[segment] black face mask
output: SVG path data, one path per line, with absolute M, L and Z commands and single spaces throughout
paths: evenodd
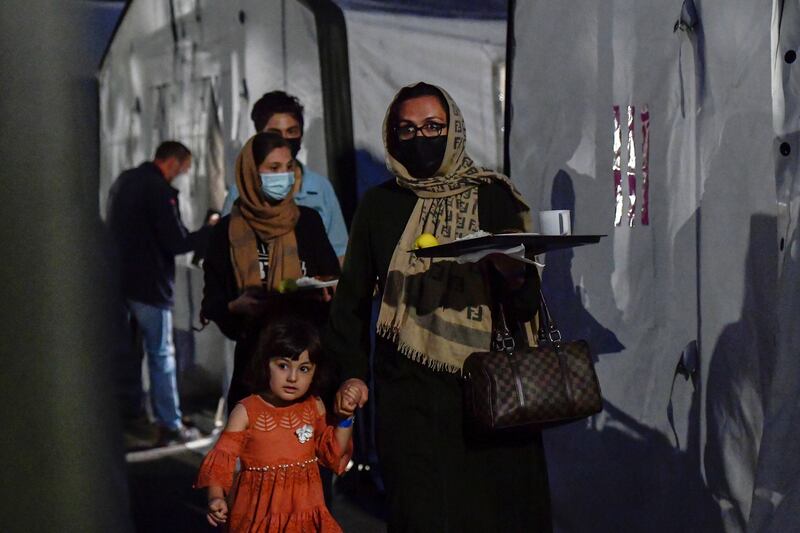
M 400 141 L 398 144 L 396 157 L 397 161 L 403 164 L 413 178 L 420 179 L 425 179 L 431 177 L 438 170 L 442 163 L 447 143 L 447 135 L 429 138 L 421 136 L 417 136 L 407 141 Z
M 292 157 L 294 159 L 300 151 L 302 137 L 296 138 L 285 138 L 285 140 L 289 145 Z

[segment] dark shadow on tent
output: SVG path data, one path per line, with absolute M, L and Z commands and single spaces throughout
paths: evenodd
M 359 200 L 367 190 L 384 182 L 394 177 L 386 167 L 385 161 L 376 157 L 369 151 L 365 149 L 358 149 L 355 151 L 356 171 L 356 181 L 357 193 Z
M 778 316 L 776 320 L 777 337 L 776 358 L 769 387 L 763 434 L 759 449 L 759 462 L 753 501 L 749 518 L 749 531 L 776 533 L 793 530 L 797 523 L 797 510 L 800 506 L 800 443 L 796 437 L 800 421 L 800 411 L 796 408 L 800 391 L 800 343 L 796 342 L 798 335 L 796 324 L 800 302 L 796 291 L 800 277 L 800 257 L 791 254 L 792 249 L 800 246 L 800 226 L 795 226 L 793 233 L 782 239 L 784 253 L 778 287 L 779 294 L 775 305 Z
M 607 401 L 603 413 L 586 422 L 580 422 L 545 432 L 547 440 L 558 442 L 558 447 L 548 446 L 548 463 L 555 521 L 564 532 L 593 532 L 647 531 L 656 532 L 693 531 L 713 532 L 722 530 L 715 503 L 707 493 L 698 471 L 692 467 L 693 460 L 689 453 L 679 450 L 660 432 L 644 425 Z M 690 416 L 694 427 L 699 427 L 699 405 L 695 401 Z M 580 508 L 580 513 L 558 514 L 559 510 Z
M 555 523 L 564 531 L 616 532 L 621 531 L 721 531 L 717 506 L 711 497 L 700 474 L 699 440 L 700 436 L 700 389 L 690 392 L 691 404 L 688 408 L 688 433 L 683 447 L 678 447 L 662 432 L 641 422 L 606 400 L 603 412 L 591 419 L 544 431 Z M 587 339 L 596 357 L 617 353 L 625 348 L 613 332 L 604 327 L 585 307 L 571 274 L 573 251 L 568 250 L 547 254 L 542 286 L 564 337 Z M 572 177 L 562 168 L 553 179 L 551 209 L 575 209 L 575 196 Z M 694 243 L 697 219 L 696 212 L 679 231 L 675 242 Z M 600 271 L 593 279 L 610 280 L 613 267 L 612 248 L 607 246 L 609 257 L 595 265 Z M 665 412 L 669 401 L 669 390 L 665 390 L 663 400 Z M 566 514 L 559 511 L 580 508 L 580 513 Z M 686 286 L 688 298 L 695 296 Z
M 546 265 L 542 277 L 542 287 L 552 312 L 564 338 L 587 340 L 595 357 L 601 354 L 617 353 L 625 349 L 614 333 L 598 322 L 584 307 L 581 294 L 582 288 L 575 285 L 571 272 L 574 253 L 572 249 L 546 253 Z M 551 197 L 551 209 L 569 209 L 574 218 L 578 216 L 575 211 L 575 193 L 571 176 L 562 169 L 554 176 Z M 610 257 L 606 265 L 597 265 L 598 268 L 607 268 L 608 276 L 598 276 L 598 279 L 611 279 L 612 262 Z M 576 228 L 574 219 L 572 228 Z
M 750 505 L 752 478 L 746 482 L 739 476 L 755 475 L 755 461 L 761 436 L 763 416 L 763 399 L 768 397 L 769 382 L 775 363 L 774 303 L 771 289 L 777 285 L 777 264 L 775 253 L 770 253 L 777 234 L 777 222 L 774 216 L 756 215 L 750 218 L 750 238 L 745 268 L 745 292 L 739 320 L 725 326 L 715 344 L 711 358 L 707 384 L 706 416 L 707 422 L 707 439 L 704 452 L 704 464 L 709 487 L 718 500 L 734 504 L 721 506 L 726 514 L 726 524 L 735 525 L 744 530 L 749 518 L 741 512 Z

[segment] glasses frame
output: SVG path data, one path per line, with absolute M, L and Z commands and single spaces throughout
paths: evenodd
M 421 132 L 423 137 L 428 138 L 434 138 L 442 136 L 444 131 L 448 128 L 448 125 L 437 122 L 429 121 L 420 126 L 416 126 L 412 122 L 405 126 L 397 126 L 394 128 L 396 136 L 399 141 L 406 141 L 414 139 Z M 424 128 L 437 125 L 440 128 L 435 135 L 427 135 Z M 407 138 L 401 138 L 401 130 L 405 130 L 409 133 L 412 127 L 415 130 L 413 135 L 412 135 Z

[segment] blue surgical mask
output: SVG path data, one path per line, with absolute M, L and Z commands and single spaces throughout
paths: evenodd
M 290 192 L 294 184 L 294 172 L 287 172 L 283 173 L 260 173 L 262 184 L 262 190 L 264 194 L 275 200 L 283 200 Z

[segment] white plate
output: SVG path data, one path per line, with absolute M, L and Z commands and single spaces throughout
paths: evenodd
M 314 289 L 337 286 L 338 282 L 338 279 L 335 279 L 327 281 L 323 281 L 315 278 L 307 277 L 303 277 L 296 280 L 297 287 L 306 289 Z

